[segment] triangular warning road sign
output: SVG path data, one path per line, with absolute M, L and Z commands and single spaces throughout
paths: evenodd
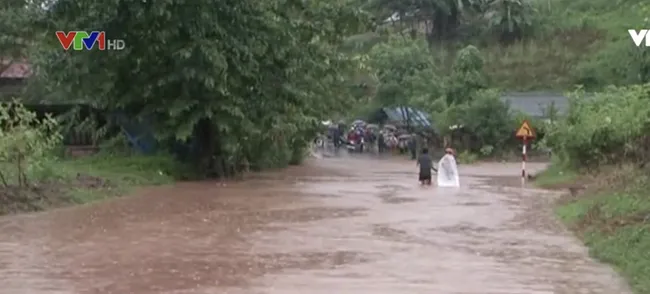
M 523 139 L 528 139 L 535 138 L 535 134 L 534 130 L 527 121 L 523 121 L 522 125 L 521 126 L 518 130 L 516 134 L 516 137 Z

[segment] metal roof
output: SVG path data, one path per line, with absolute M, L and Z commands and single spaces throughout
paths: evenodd
M 386 107 L 382 108 L 383 112 L 387 115 L 388 119 L 392 121 L 399 121 L 406 122 L 406 118 L 409 117 L 409 124 L 413 126 L 432 127 L 432 123 L 429 118 L 429 115 L 419 110 L 409 107 L 400 106 L 393 108 L 388 108 Z
M 509 102 L 510 107 L 512 110 L 519 111 L 532 117 L 540 118 L 546 116 L 546 111 L 550 106 L 554 107 L 559 115 L 565 115 L 569 109 L 569 100 L 566 96 L 557 93 L 541 92 L 520 92 L 518 93 L 507 93 L 502 96 L 502 100 Z

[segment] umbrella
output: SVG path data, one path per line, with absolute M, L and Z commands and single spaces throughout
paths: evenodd
M 356 125 L 365 125 L 366 123 L 365 121 L 361 120 L 356 120 L 351 124 Z
M 407 139 L 411 139 L 409 138 L 413 137 L 409 134 L 404 134 L 402 135 L 401 135 L 397 138 L 401 140 Z
M 379 126 L 375 124 L 368 124 L 366 127 L 366 128 L 371 129 L 379 129 Z
M 389 130 L 394 131 L 398 129 L 393 125 L 384 125 L 384 129 L 385 129 Z

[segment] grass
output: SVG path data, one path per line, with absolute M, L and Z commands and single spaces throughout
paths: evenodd
M 484 68 L 491 86 L 497 88 L 508 91 L 554 90 L 563 91 L 570 88 L 578 78 L 577 67 L 591 51 L 591 46 L 600 36 L 595 33 L 582 34 L 582 30 L 567 31 L 569 30 L 546 37 L 541 36 L 507 45 L 495 43 L 483 44 L 478 46 L 484 60 Z M 446 44 L 432 47 L 434 59 L 440 66 L 441 75 L 448 74 L 455 58 L 455 52 L 459 47 Z
M 575 183 L 578 179 L 579 175 L 576 171 L 572 170 L 561 164 L 554 161 L 547 169 L 540 173 L 536 175 L 535 182 L 538 187 L 545 188 L 554 188 L 564 186 L 568 184 Z
M 1 212 L 6 213 L 41 210 L 53 207 L 75 204 L 82 204 L 127 194 L 135 187 L 167 184 L 172 183 L 186 170 L 173 161 L 171 157 L 163 155 L 153 156 L 120 155 L 112 154 L 98 154 L 90 156 L 75 158 L 57 158 L 45 161 L 40 168 L 28 173 L 28 178 L 32 187 L 28 188 L 18 188 L 14 183 L 10 182 L 11 186 L 0 190 Z M 11 166 L 4 166 L 5 175 L 10 181 L 18 177 L 8 172 L 16 169 Z
M 648 27 L 647 17 L 650 13 L 650 2 L 638 0 L 549 0 L 536 2 L 538 14 L 534 19 L 534 30 L 529 32 L 524 40 L 510 44 L 501 44 L 485 36 L 460 40 L 440 42 L 432 47 L 433 57 L 438 66 L 439 76 L 446 76 L 450 71 L 458 49 L 470 44 L 479 47 L 485 62 L 485 71 L 489 77 L 491 86 L 506 91 L 528 91 L 539 90 L 564 91 L 573 89 L 575 84 L 581 84 L 596 89 L 610 84 L 625 84 L 635 80 L 637 74 L 627 72 L 627 64 L 635 64 L 640 62 L 628 56 L 628 50 L 634 46 L 627 33 L 627 29 L 642 29 Z M 374 32 L 349 37 L 345 49 L 351 52 L 366 52 L 373 46 L 387 38 Z
M 479 155 L 472 153 L 468 151 L 461 151 L 457 156 L 457 160 L 459 164 L 469 164 L 476 163 L 479 159 Z
M 590 190 L 569 202 L 563 202 L 557 207 L 556 212 L 559 218 L 573 230 L 584 242 L 593 257 L 614 267 L 629 283 L 634 293 L 643 294 L 650 293 L 650 228 L 650 196 L 647 192 L 650 188 L 650 182 L 645 175 L 647 171 L 623 169 L 617 168 L 602 168 L 603 172 L 599 175 L 591 176 L 590 181 L 597 184 L 598 190 Z M 537 177 L 537 185 L 542 186 L 555 186 L 574 182 L 580 178 L 576 172 L 570 171 L 559 164 L 555 164 Z
M 101 187 L 82 185 L 71 188 L 68 195 L 73 203 L 86 203 L 110 197 L 119 196 L 128 193 L 133 187 L 168 184 L 174 182 L 174 177 L 168 168 L 174 165 L 169 158 L 162 156 L 122 156 L 107 154 L 101 154 L 75 159 L 64 159 L 52 163 L 52 167 L 60 172 L 59 178 L 68 181 L 79 180 L 79 175 L 92 179 L 99 179 L 106 184 Z
M 603 87 L 608 83 L 620 84 L 630 81 L 618 71 L 626 69 L 616 64 L 626 64 L 631 62 L 624 58 L 625 52 L 620 51 L 633 45 L 627 32 L 628 28 L 642 29 L 648 27 L 647 17 L 650 13 L 650 3 L 638 0 L 550 0 L 541 2 L 534 32 L 528 35 L 525 40 L 508 45 L 491 42 L 471 42 L 479 47 L 485 61 L 485 70 L 489 77 L 492 86 L 507 91 L 521 91 L 544 90 L 563 91 L 573 89 L 575 84 L 591 83 L 590 77 L 596 76 Z M 448 46 L 441 46 L 433 51 L 438 60 L 453 60 L 453 52 L 449 52 Z M 603 59 L 613 60 L 613 64 L 603 61 Z M 593 87 L 597 85 L 587 85 Z
M 611 69 L 600 66 L 604 57 L 619 59 L 622 53 L 618 51 L 628 43 L 633 47 L 626 29 L 635 28 L 640 29 L 647 26 L 644 20 L 650 11 L 650 4 L 645 4 L 639 0 L 621 0 L 617 1 L 597 0 L 552 0 L 542 1 L 534 30 L 524 40 L 510 44 L 503 44 L 492 41 L 473 40 L 465 43 L 470 43 L 479 47 L 485 62 L 485 71 L 489 77 L 491 86 L 507 91 L 528 91 L 539 90 L 562 91 L 573 89 L 576 83 L 584 83 L 593 73 L 593 69 L 603 73 L 598 74 L 614 79 L 609 81 L 615 83 L 624 81 L 623 77 L 607 75 Z M 433 48 L 434 56 L 443 69 L 449 69 L 458 46 L 445 43 Z M 614 42 L 625 42 L 620 46 L 609 46 Z
M 650 293 L 650 265 L 650 225 L 648 221 L 650 217 L 650 198 L 647 194 L 639 192 L 633 193 L 623 193 L 611 192 L 578 200 L 557 208 L 557 215 L 576 232 L 589 248 L 592 256 L 606 263 L 613 265 L 627 280 L 635 293 L 642 294 Z
M 589 51 L 588 43 L 592 42 L 591 37 L 585 36 L 574 38 L 568 36 L 573 34 L 569 34 L 546 40 L 529 40 L 516 43 L 507 46 L 493 45 L 481 48 L 485 63 L 485 70 L 489 74 L 491 84 L 498 88 L 511 91 L 550 90 L 562 91 L 568 89 L 577 79 L 576 69 Z

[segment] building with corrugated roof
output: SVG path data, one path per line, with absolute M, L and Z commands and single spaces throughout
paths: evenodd
M 508 93 L 502 96 L 502 100 L 509 103 L 511 110 L 520 112 L 533 118 L 546 118 L 550 108 L 554 108 L 557 115 L 561 116 L 566 115 L 570 107 L 568 98 L 562 94 L 546 92 L 514 92 Z
M 398 106 L 396 107 L 384 107 L 376 111 L 371 117 L 369 121 L 373 123 L 402 125 L 417 128 L 433 129 L 434 125 L 431 120 L 430 115 L 420 110 L 411 107 L 403 106 Z

